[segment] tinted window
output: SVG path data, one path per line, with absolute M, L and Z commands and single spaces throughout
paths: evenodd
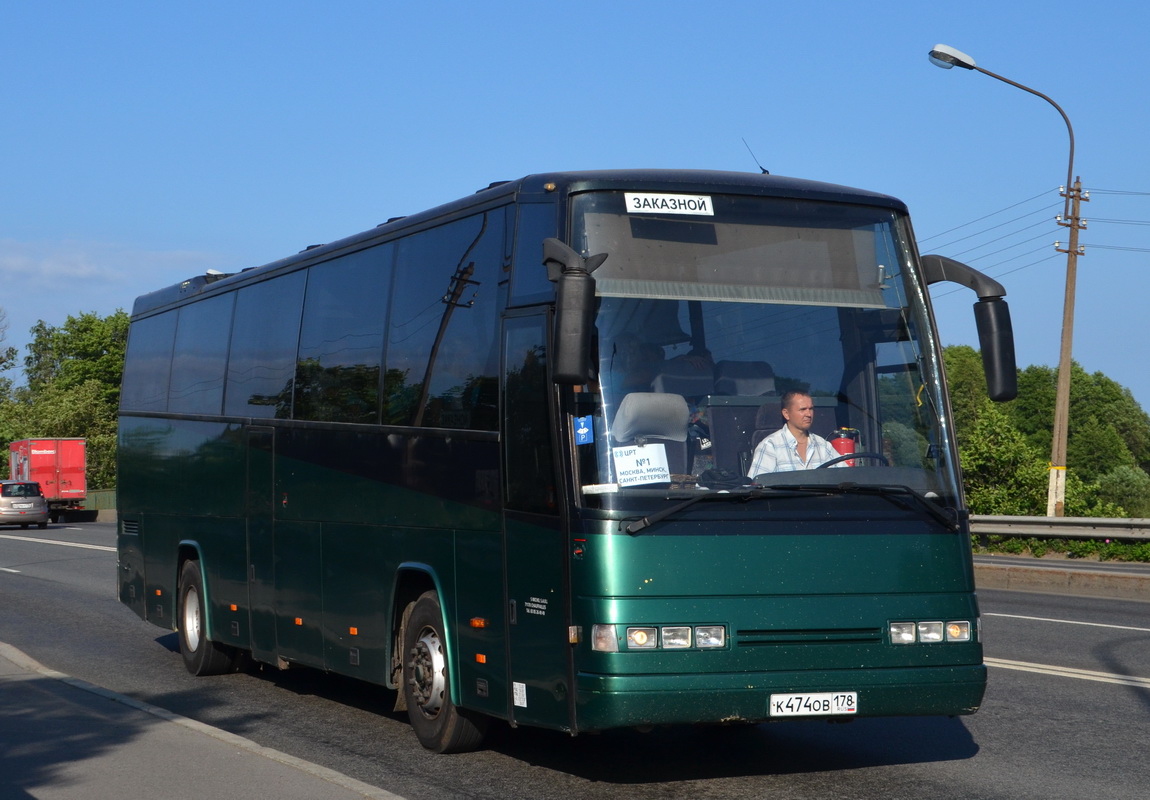
M 299 419 L 347 422 L 374 423 L 378 421 L 380 375 L 384 329 L 394 246 L 384 245 L 311 267 L 309 273 L 296 372 L 294 417 Z
M 131 325 L 122 382 L 121 406 L 124 410 L 143 411 L 163 411 L 167 409 L 169 379 L 177 314 L 173 311 L 161 315 L 135 321 Z
M 185 306 L 180 309 L 176 332 L 168 410 L 174 412 L 218 415 L 221 411 L 228 351 L 228 343 L 234 295 L 227 294 Z
M 544 239 L 563 235 L 557 229 L 555 206 L 550 204 L 530 204 L 520 206 L 515 240 L 516 244 L 515 267 L 513 275 L 511 293 L 513 306 L 550 301 L 554 297 L 555 285 L 548 280 L 546 268 L 542 264 L 542 244 Z
M 384 423 L 494 430 L 498 426 L 496 413 L 498 374 L 497 323 L 504 263 L 504 209 L 498 209 L 412 236 L 399 243 L 393 306 L 387 346 L 384 409 Z
M 504 432 L 505 451 L 507 506 L 519 510 L 544 513 L 556 513 L 556 503 L 550 427 L 547 401 L 550 393 L 547 379 L 544 316 L 529 317 L 506 321 L 504 405 L 506 421 Z
M 300 271 L 242 288 L 237 295 L 225 398 L 225 414 L 261 418 L 290 418 L 291 405 L 305 273 Z

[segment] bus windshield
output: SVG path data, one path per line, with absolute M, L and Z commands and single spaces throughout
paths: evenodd
M 589 191 L 572 199 L 572 244 L 579 252 L 609 255 L 594 274 L 597 298 L 597 375 L 589 391 L 577 396 L 576 452 L 584 506 L 623 510 L 648 508 L 656 498 L 751 487 L 864 485 L 906 487 L 943 507 L 958 507 L 958 484 L 941 386 L 941 372 L 922 283 L 913 269 L 908 226 L 902 213 L 884 207 L 786 198 Z

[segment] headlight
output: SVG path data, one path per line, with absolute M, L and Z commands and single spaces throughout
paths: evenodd
M 618 636 L 615 624 L 595 624 L 592 628 L 592 650 L 602 652 L 618 652 Z
M 658 632 L 656 628 L 650 627 L 629 627 L 627 630 L 627 643 L 629 648 L 638 648 L 643 649 L 656 647 L 658 643 Z
M 724 648 L 726 643 L 726 627 L 721 625 L 686 625 L 633 625 L 625 627 L 625 650 L 691 650 Z M 620 651 L 619 625 L 611 624 L 593 624 L 591 628 L 591 646 L 593 651 L 611 653 Z
M 661 642 L 663 648 L 682 649 L 691 647 L 691 628 L 683 626 L 681 627 L 663 627 L 661 630 Z
M 943 624 L 940 620 L 939 622 L 919 622 L 917 626 L 918 638 L 921 643 L 935 643 L 943 641 Z
M 951 621 L 946 624 L 946 640 L 949 642 L 966 642 L 971 640 L 971 624 L 967 621 Z
M 916 626 L 914 622 L 892 622 L 889 627 L 890 635 L 891 644 L 913 644 L 916 640 Z
M 696 646 L 700 648 L 710 648 L 723 647 L 725 644 L 725 628 L 719 624 L 712 626 L 699 626 L 695 628 L 695 638 Z
M 891 643 L 896 645 L 919 644 L 955 643 L 972 642 L 975 626 L 969 620 L 945 621 L 898 621 L 890 622 L 888 628 Z

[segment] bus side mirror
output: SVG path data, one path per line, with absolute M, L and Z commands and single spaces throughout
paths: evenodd
M 974 305 L 975 317 L 988 393 L 991 400 L 999 402 L 1011 400 L 1017 396 L 1017 375 L 1011 319 L 1007 302 L 1001 297 L 982 299 Z
M 1017 395 L 1017 374 L 1012 327 L 1008 305 L 1004 299 L 1006 291 L 1000 283 L 965 264 L 940 255 L 927 255 L 920 258 L 926 284 L 945 281 L 958 283 L 972 289 L 978 294 L 979 300 L 974 306 L 975 317 L 989 398 L 998 402 L 1014 399 Z
M 557 293 L 552 368 L 554 383 L 579 385 L 588 382 L 590 375 L 590 345 L 595 309 L 595 283 L 591 273 L 607 259 L 606 253 L 584 258 L 566 244 L 555 238 L 547 238 L 543 244 L 543 263 L 547 267 L 549 279 L 557 283 Z

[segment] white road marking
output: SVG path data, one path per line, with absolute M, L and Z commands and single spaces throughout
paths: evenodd
M 1088 626 L 1104 628 L 1145 632 L 1150 632 L 1150 628 L 1127 626 L 1108 624 L 1049 618 L 995 613 L 984 613 L 983 616 L 988 616 L 1057 623 Z
M 988 666 L 1060 676 L 1150 689 L 1150 678 L 1145 678 L 1047 665 L 992 658 L 984 658 L 984 663 Z
M 90 544 L 44 539 L 39 538 L 0 534 L 0 539 L 6 539 L 29 542 L 55 545 L 97 550 L 111 552 L 116 552 L 117 548 L 109 546 L 94 545 Z

